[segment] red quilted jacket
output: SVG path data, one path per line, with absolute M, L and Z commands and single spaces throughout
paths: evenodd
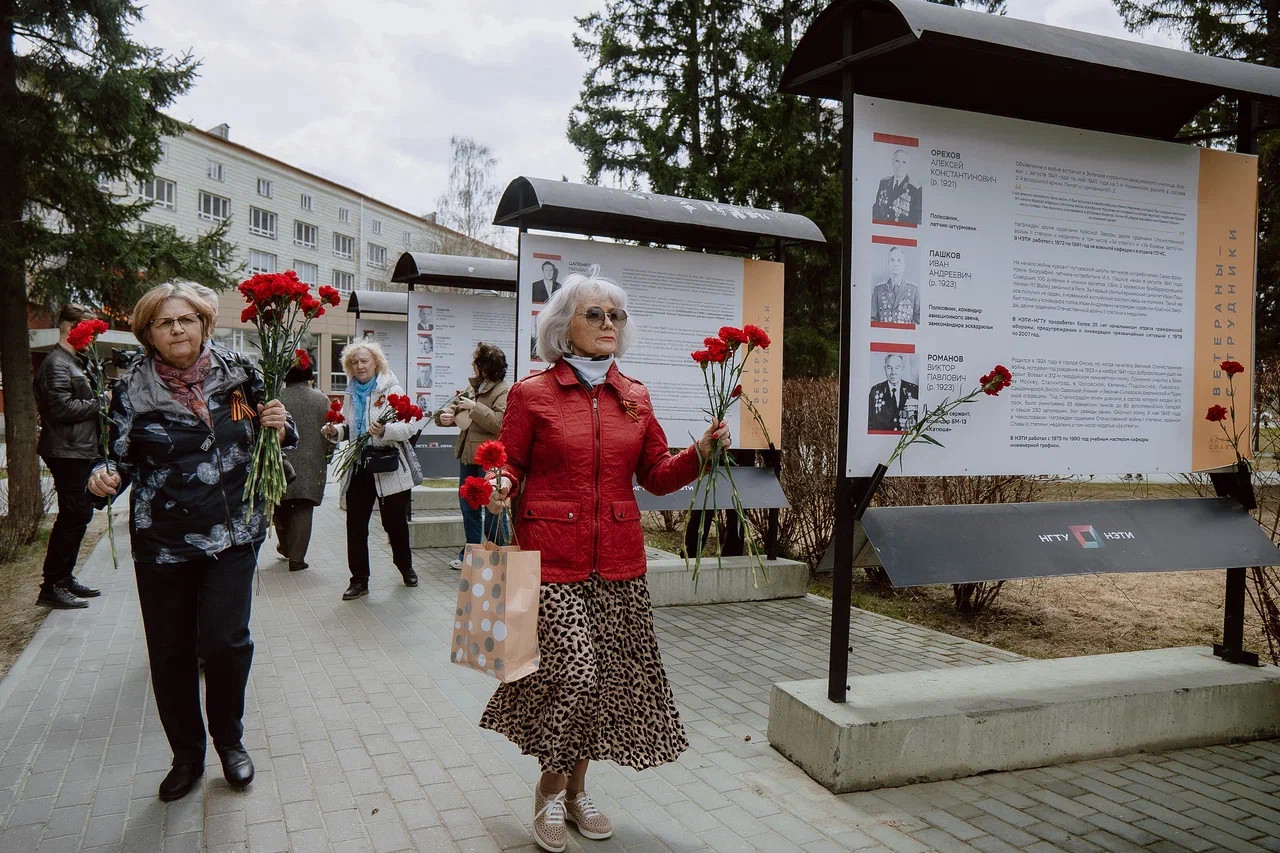
M 521 549 L 541 551 L 542 582 L 558 583 L 583 581 L 595 571 L 607 580 L 624 580 L 642 576 L 647 569 L 640 510 L 633 492 L 633 473 L 643 487 L 654 494 L 668 494 L 693 481 L 699 473 L 699 458 L 693 445 L 671 457 L 664 431 L 656 419 L 647 389 L 612 366 L 604 382 L 589 392 L 563 360 L 551 369 L 516 383 L 511 389 L 500 438 L 508 453 L 507 476 L 513 480 L 515 527 Z

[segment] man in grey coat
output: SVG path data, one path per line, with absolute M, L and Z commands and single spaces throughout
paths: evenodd
M 274 511 L 278 553 L 289 562 L 290 572 L 305 569 L 309 566 L 305 560 L 311 534 L 314 507 L 322 504 L 328 463 L 334 446 L 321 432 L 330 403 L 328 396 L 309 385 L 314 377 L 312 368 L 295 366 L 288 372 L 280 399 L 294 419 L 298 435 L 297 447 L 284 453 L 297 475 L 289 485 L 282 502 Z

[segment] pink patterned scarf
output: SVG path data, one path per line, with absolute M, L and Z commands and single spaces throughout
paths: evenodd
M 188 368 L 182 369 L 169 365 L 157 357 L 154 362 L 157 373 L 179 403 L 212 427 L 211 419 L 205 398 L 203 385 L 212 368 L 211 354 L 208 347 L 203 347 L 200 357 Z

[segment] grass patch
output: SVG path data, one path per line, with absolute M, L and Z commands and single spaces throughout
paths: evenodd
M 2 566 L 5 582 L 0 588 L 0 679 L 7 673 L 48 614 L 48 609 L 34 604 L 43 578 L 42 571 L 44 558 L 51 532 L 52 516 L 38 533 L 35 541 L 24 548 L 14 560 Z M 106 531 L 106 512 L 94 513 L 77 558 L 77 566 L 82 566 L 83 562 Z

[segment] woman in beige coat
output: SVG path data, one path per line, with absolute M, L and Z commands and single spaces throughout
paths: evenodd
M 473 356 L 474 375 L 456 401 L 447 406 L 436 415 L 435 421 L 438 426 L 458 426 L 460 433 L 455 449 L 460 464 L 459 485 L 469 476 L 483 477 L 484 473 L 475 462 L 475 450 L 484 442 L 497 439 L 501 429 L 511 383 L 506 381 L 507 361 L 501 349 L 492 344 L 479 343 Z M 461 497 L 459 501 L 463 517 L 466 543 L 477 544 L 481 542 L 482 528 L 487 539 L 505 542 L 508 531 L 498 529 L 499 518 L 482 509 L 473 509 Z M 461 569 L 465 544 L 450 565 L 454 569 Z

